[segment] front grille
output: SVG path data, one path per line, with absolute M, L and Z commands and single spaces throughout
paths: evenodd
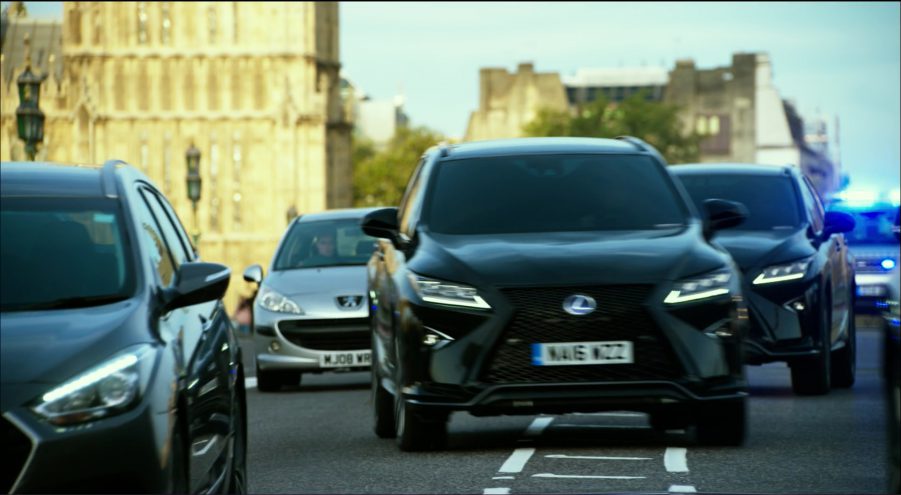
M 283 336 L 293 344 L 309 349 L 327 351 L 368 349 L 372 346 L 368 318 L 354 318 L 351 319 L 297 320 L 282 321 L 278 323 L 279 330 Z
M 643 285 L 619 286 L 533 288 L 502 289 L 514 307 L 514 315 L 504 331 L 495 354 L 483 375 L 483 381 L 490 383 L 557 382 L 618 381 L 672 379 L 682 376 L 683 370 L 676 359 L 669 343 L 662 334 L 644 306 L 652 287 Z M 618 364 L 559 366 L 534 366 L 531 359 L 531 343 L 595 341 L 627 340 L 633 342 L 634 364 Z M 563 310 L 562 304 L 565 298 L 576 293 L 586 294 L 597 300 L 596 312 L 583 316 L 570 315 Z
M 4 459 L 2 462 L 2 480 L 0 480 L 0 486 L 3 490 L 2 493 L 10 493 L 14 483 L 18 477 L 26 462 L 32 446 L 29 438 L 9 421 L 2 417 L 2 441 L 4 452 Z

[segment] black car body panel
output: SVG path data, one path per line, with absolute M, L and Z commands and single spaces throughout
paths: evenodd
M 122 221 L 122 257 L 132 259 L 134 287 L 124 298 L 110 302 L 74 301 L 64 308 L 42 307 L 23 310 L 4 298 L 0 336 L 2 359 L 2 407 L 4 438 L 12 438 L 10 452 L 14 458 L 3 463 L 4 492 L 184 492 L 240 490 L 245 486 L 246 408 L 240 348 L 220 298 L 227 286 L 229 270 L 221 265 L 200 262 L 173 210 L 148 179 L 131 167 L 112 162 L 101 168 L 5 163 L 0 168 L 4 210 L 14 207 L 16 200 L 32 200 L 100 197 L 116 202 Z M 138 392 L 130 403 L 99 416 L 65 416 L 65 423 L 41 413 L 39 405 L 66 383 L 116 356 L 136 357 Z M 6 252 L 13 243 L 4 243 L 3 291 L 20 285 L 25 277 L 9 261 L 30 258 L 28 252 Z M 167 283 L 162 282 L 158 268 L 168 262 Z M 66 239 L 59 238 L 60 249 L 70 249 Z M 46 279 L 54 273 L 34 273 Z
M 795 167 L 735 164 L 674 165 L 669 172 L 679 178 L 696 203 L 714 197 L 752 203 L 751 214 L 760 211 L 757 228 L 728 230 L 717 233 L 714 240 L 729 251 L 742 270 L 751 326 L 746 355 L 749 365 L 783 360 L 791 364 L 806 362 L 828 350 L 836 351 L 848 345 L 850 335 L 853 339 L 854 265 L 841 231 L 829 232 L 832 220 L 842 224 L 847 218 L 832 219 L 833 213 L 826 214 L 808 181 Z M 799 262 L 806 263 L 805 268 L 791 279 L 772 283 L 758 283 L 766 270 Z M 783 189 L 767 188 L 766 182 L 786 182 L 792 185 Z M 756 191 L 739 181 L 752 179 L 759 181 Z M 820 328 L 824 316 L 831 327 L 824 333 Z M 731 186 L 713 185 L 717 179 L 731 182 Z M 785 206 L 785 218 L 778 213 L 781 204 Z M 785 219 L 796 214 L 798 223 Z
M 392 231 L 391 209 L 376 211 L 363 223 L 366 233 L 383 236 L 368 266 L 373 342 L 374 392 L 389 391 L 401 409 L 440 422 L 450 411 L 465 410 L 477 415 L 555 413 L 617 409 L 694 414 L 714 402 L 740 403 L 747 394 L 740 351 L 746 323 L 738 270 L 724 249 L 704 241 L 704 224 L 664 170 L 659 155 L 646 148 L 625 141 L 578 139 L 524 139 L 470 144 L 428 151 L 413 174 Z M 645 157 L 660 174 L 662 187 L 670 190 L 680 222 L 647 229 L 634 229 L 457 234 L 432 232 L 427 199 L 435 187 L 437 170 L 451 162 L 488 157 L 536 157 L 552 161 L 575 156 L 602 162 L 606 157 Z M 542 351 L 541 342 L 634 342 L 634 364 L 543 366 L 533 353 Z M 720 270 L 729 285 L 720 296 L 674 306 L 663 303 L 679 280 Z M 417 285 L 433 279 L 458 286 L 460 293 L 477 294 L 468 308 L 427 301 Z M 565 312 L 563 302 L 571 295 L 582 295 L 597 301 L 597 310 L 586 315 Z M 390 436 L 392 431 L 377 420 L 376 432 Z M 408 413 L 394 412 L 394 419 L 403 424 Z

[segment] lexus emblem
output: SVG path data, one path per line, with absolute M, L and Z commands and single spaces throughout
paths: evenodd
M 351 295 L 349 296 L 339 296 L 336 298 L 337 302 L 339 308 L 345 310 L 352 310 L 358 308 L 362 302 L 363 296 L 359 295 Z
M 572 315 L 580 316 L 589 314 L 595 311 L 597 305 L 595 300 L 590 296 L 582 294 L 575 294 L 567 297 L 563 302 L 563 310 Z

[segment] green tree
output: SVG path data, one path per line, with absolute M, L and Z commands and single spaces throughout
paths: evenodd
M 538 112 L 537 117 L 523 127 L 524 134 L 528 136 L 560 136 L 612 138 L 623 135 L 629 135 L 641 138 L 659 150 L 669 163 L 684 163 L 697 161 L 699 157 L 699 144 L 701 137 L 693 132 L 684 133 L 678 115 L 679 108 L 667 103 L 647 101 L 644 92 L 638 92 L 618 104 L 611 104 L 606 98 L 602 97 L 577 109 L 573 112 L 544 109 Z
M 423 153 L 430 147 L 444 140 L 443 136 L 439 133 L 424 127 L 399 127 L 393 137 L 383 149 L 378 150 L 371 141 L 364 139 L 354 139 L 352 150 L 354 206 L 397 206 L 400 202 L 401 198 L 410 176 Z

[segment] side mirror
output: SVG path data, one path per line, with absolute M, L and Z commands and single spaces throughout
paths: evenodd
M 361 225 L 363 232 L 372 237 L 389 239 L 393 242 L 397 240 L 399 228 L 397 217 L 398 213 L 398 209 L 394 207 L 390 207 L 373 211 L 365 216 L 361 221 Z
M 716 231 L 734 227 L 743 223 L 748 218 L 748 210 L 742 203 L 719 199 L 708 199 L 703 202 L 703 208 L 705 216 L 704 223 L 705 226 L 704 231 L 705 237 L 709 239 Z
M 263 279 L 263 271 L 262 267 L 258 264 L 254 264 L 246 268 L 243 274 L 243 278 L 245 281 L 260 284 Z
M 828 211 L 825 215 L 822 238 L 826 239 L 833 234 L 848 232 L 854 229 L 855 223 L 854 217 L 844 212 L 832 211 Z
M 165 302 L 164 307 L 164 312 L 183 307 L 210 301 L 222 298 L 229 286 L 231 271 L 227 266 L 215 263 L 197 262 L 186 262 L 181 265 L 176 274 L 177 283 L 174 288 L 167 289 L 164 293 Z

